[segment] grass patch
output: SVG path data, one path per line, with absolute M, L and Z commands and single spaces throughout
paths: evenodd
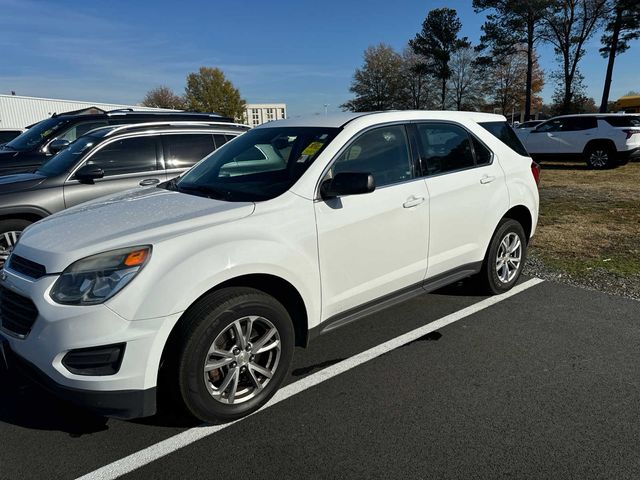
M 576 164 L 550 163 L 543 166 L 540 190 L 540 212 L 538 228 L 532 244 L 531 253 L 551 270 L 567 274 L 577 280 L 586 280 L 589 285 L 601 283 L 605 285 L 611 283 L 607 276 L 624 277 L 634 291 L 640 292 L 640 163 L 633 163 L 611 170 L 593 171 Z

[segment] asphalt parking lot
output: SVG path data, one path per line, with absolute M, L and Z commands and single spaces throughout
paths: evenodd
M 319 338 L 306 350 L 297 350 L 288 383 L 290 387 L 320 372 L 338 368 L 360 353 L 441 318 L 454 318 L 459 311 L 473 312 L 463 317 L 289 397 L 256 414 L 178 449 L 170 445 L 150 463 L 146 449 L 168 439 L 198 437 L 201 427 L 169 414 L 133 422 L 104 419 L 78 410 L 49 396 L 37 387 L 6 373 L 0 373 L 0 479 L 30 478 L 113 478 L 121 465 L 106 466 L 128 456 L 125 478 L 243 477 L 248 478 L 398 478 L 638 478 L 640 474 L 640 400 L 638 366 L 640 358 L 640 302 L 544 281 L 479 311 L 466 308 L 486 301 L 463 283 L 415 299 Z

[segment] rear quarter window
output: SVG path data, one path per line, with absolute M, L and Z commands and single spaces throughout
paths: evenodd
M 523 156 L 529 156 L 529 155 L 522 143 L 513 130 L 506 121 L 498 121 L 494 122 L 481 122 L 479 123 L 482 127 L 504 143 L 517 153 Z
M 640 127 L 640 117 L 636 116 L 622 116 L 618 117 L 607 117 L 603 118 L 608 124 L 614 127 Z

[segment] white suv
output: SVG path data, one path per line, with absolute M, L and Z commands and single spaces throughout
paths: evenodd
M 97 200 L 48 217 L 26 228 L 4 268 L 0 289 L 1 343 L 11 366 L 32 373 L 60 395 L 108 415 L 127 418 L 154 414 L 158 386 L 175 392 L 193 415 L 206 421 L 227 421 L 254 412 L 273 395 L 287 374 L 295 345 L 305 346 L 311 338 L 409 297 L 475 274 L 489 293 L 505 292 L 515 284 L 523 266 L 528 241 L 535 231 L 538 213 L 537 165 L 533 163 L 502 116 L 476 113 L 423 111 L 352 114 L 272 122 L 250 131 L 223 146 L 179 178 L 154 187 Z
M 516 129 L 518 135 L 533 158 L 537 161 L 549 160 L 576 159 L 584 160 L 590 168 L 607 168 L 626 163 L 633 158 L 640 158 L 640 116 L 624 114 L 592 114 L 554 117 L 531 130 Z

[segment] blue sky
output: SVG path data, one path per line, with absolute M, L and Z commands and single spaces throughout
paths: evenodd
M 381 0 L 266 1 L 250 0 L 181 2 L 139 0 L 98 2 L 75 1 L 0 0 L 0 94 L 15 90 L 17 94 L 116 103 L 139 103 L 148 89 L 163 84 L 182 94 L 186 74 L 203 65 L 220 67 L 240 90 L 247 102 L 287 102 L 290 116 L 323 113 L 325 103 L 332 112 L 351 96 L 348 90 L 354 69 L 361 64 L 363 51 L 368 45 L 385 42 L 400 51 L 420 28 L 428 10 L 444 6 L 457 9 L 463 25 L 462 35 L 477 43 L 484 16 L 473 12 L 471 1 Z M 640 42 L 634 42 L 632 49 L 617 58 L 611 95 L 614 99 L 630 90 L 639 90 L 637 60 L 640 53 Z M 599 33 L 588 46 L 588 54 L 581 64 L 588 92 L 599 104 L 606 63 L 598 54 Z M 543 69 L 548 73 L 556 67 L 551 47 L 540 47 L 539 52 Z M 547 101 L 555 88 L 548 74 L 543 96 Z

